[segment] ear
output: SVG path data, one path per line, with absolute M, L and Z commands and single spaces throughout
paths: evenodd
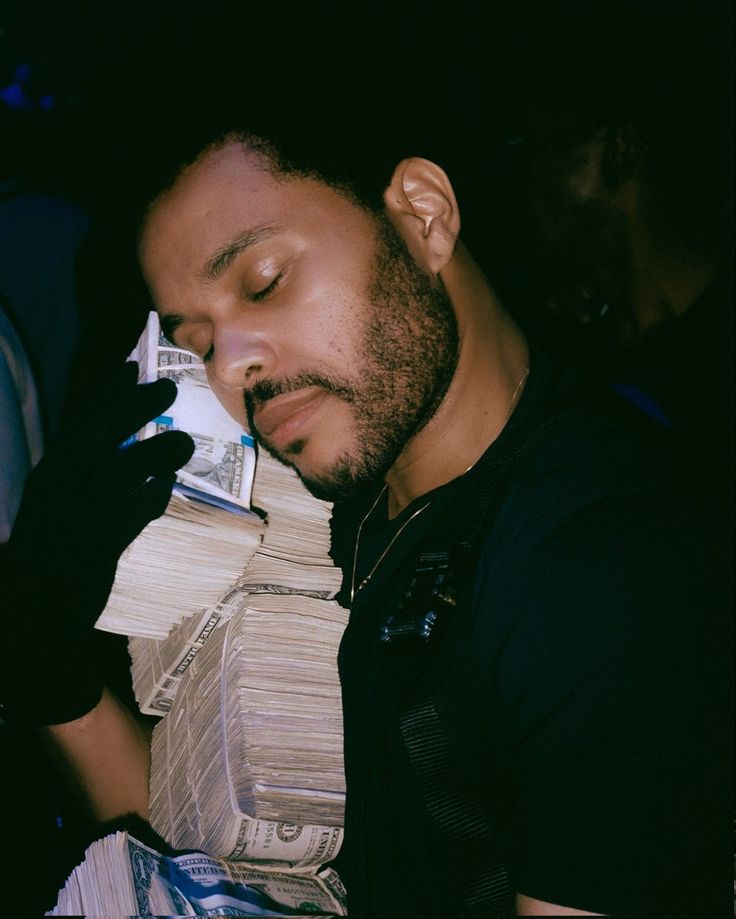
M 625 124 L 608 128 L 605 136 L 600 165 L 600 175 L 609 191 L 617 191 L 625 182 L 633 177 L 636 171 L 646 147 L 633 125 Z
M 386 211 L 394 226 L 417 263 L 431 274 L 437 275 L 452 258 L 460 229 L 460 218 L 456 199 L 448 177 L 440 167 L 426 159 L 411 157 L 400 162 L 384 195 Z

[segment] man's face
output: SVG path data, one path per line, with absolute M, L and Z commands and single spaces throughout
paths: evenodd
M 562 147 L 549 143 L 531 144 L 518 167 L 519 188 L 513 202 L 522 228 L 523 247 L 528 266 L 552 289 L 578 283 L 609 296 L 614 292 L 609 290 L 611 276 L 623 280 L 627 276 L 628 256 L 628 234 L 625 213 L 616 195 L 604 181 L 601 167 L 605 138 L 598 136 L 575 147 Z
M 208 154 L 179 178 L 173 189 L 156 202 L 146 222 L 141 245 L 141 263 L 168 337 L 203 358 L 211 386 L 228 411 L 248 426 L 265 449 L 295 468 L 316 495 L 333 500 L 349 495 L 356 488 L 384 476 L 411 437 L 433 416 L 453 376 L 457 357 L 457 336 L 454 315 L 442 288 L 421 271 L 387 222 L 377 218 L 332 188 L 316 180 L 272 175 L 259 155 L 234 142 Z

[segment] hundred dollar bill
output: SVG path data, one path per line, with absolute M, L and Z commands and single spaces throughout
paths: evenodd
M 222 407 L 210 389 L 202 362 L 194 355 L 176 347 L 163 336 L 156 312 L 151 312 L 143 333 L 130 358 L 139 362 L 139 382 L 150 382 L 159 378 L 171 378 L 178 386 L 177 398 L 165 414 L 149 422 L 137 437 L 144 439 L 166 430 L 183 430 L 191 435 L 195 443 L 195 451 L 190 461 L 177 474 L 176 490 L 187 496 L 236 511 L 249 511 L 255 464 L 255 445 L 253 439 Z

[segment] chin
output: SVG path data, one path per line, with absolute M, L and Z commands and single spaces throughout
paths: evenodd
M 318 455 L 315 445 L 312 441 L 305 439 L 294 441 L 282 452 L 276 450 L 265 441 L 259 438 L 260 445 L 275 458 L 295 470 L 309 492 L 318 499 L 334 503 L 351 499 L 365 488 L 384 478 L 387 464 L 381 464 L 366 456 L 357 456 L 354 449 L 346 448 L 341 452 L 336 451 L 333 444 L 328 457 Z
M 365 485 L 355 480 L 338 480 L 334 477 L 309 475 L 303 474 L 297 470 L 300 478 L 309 492 L 317 499 L 332 503 L 344 502 L 350 500 L 358 494 Z
M 384 479 L 385 469 L 369 462 L 357 462 L 353 456 L 345 455 L 335 462 L 328 468 L 318 470 L 295 467 L 301 479 L 311 494 L 319 499 L 335 503 L 351 500 L 365 490 Z
M 336 482 L 334 476 L 328 468 L 320 468 L 309 462 L 305 454 L 305 441 L 300 441 L 289 445 L 288 451 L 278 451 L 263 438 L 257 437 L 259 446 L 275 459 L 295 471 L 307 489 L 313 496 L 322 500 L 331 501 L 340 500 L 345 489 L 342 485 Z

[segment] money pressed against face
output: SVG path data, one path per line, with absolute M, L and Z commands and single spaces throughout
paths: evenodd
M 199 159 L 152 207 L 141 238 L 141 263 L 168 338 L 204 359 L 210 385 L 229 412 L 249 427 L 261 444 L 278 458 L 295 467 L 313 493 L 333 500 L 386 473 L 407 442 L 434 413 L 450 382 L 456 364 L 457 334 L 453 312 L 442 288 L 421 271 L 389 225 L 330 186 L 311 178 L 275 176 L 262 156 L 233 141 Z

